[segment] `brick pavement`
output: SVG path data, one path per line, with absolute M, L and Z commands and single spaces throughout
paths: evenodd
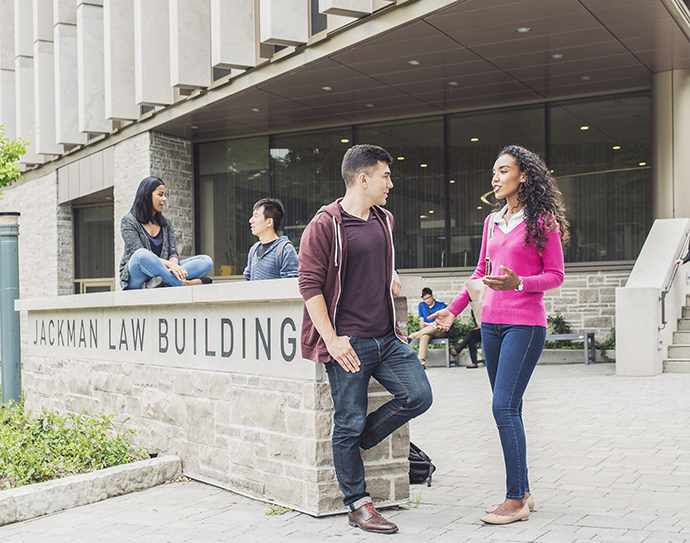
M 81 543 L 122 541 L 147 543 L 313 541 L 361 542 L 388 538 L 400 542 L 501 542 L 578 543 L 583 542 L 678 543 L 690 540 L 690 374 L 666 374 L 651 378 L 615 378 L 613 364 L 538 367 L 527 392 L 524 415 L 527 430 L 531 485 L 538 507 L 528 521 L 505 526 L 486 526 L 478 520 L 486 506 L 501 500 L 504 487 L 504 470 L 497 432 L 490 413 L 490 392 L 484 369 L 433 368 L 428 371 L 436 401 L 429 412 L 411 424 L 411 439 L 431 456 L 438 468 L 431 488 L 419 485 L 411 486 L 412 500 L 420 503 L 384 513 L 401 527 L 395 536 L 372 535 L 348 526 L 344 515 L 317 519 L 295 512 L 268 516 L 269 505 L 196 482 L 178 482 L 0 528 L 0 543 Z

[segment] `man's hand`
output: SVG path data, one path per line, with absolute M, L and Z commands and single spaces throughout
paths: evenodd
M 400 294 L 402 286 L 399 277 L 398 273 L 394 270 L 393 274 L 392 289 L 392 293 L 394 297 L 396 297 Z
M 511 270 L 500 265 L 500 269 L 504 271 L 506 275 L 494 276 L 492 275 L 483 277 L 483 281 L 490 289 L 499 291 L 514 290 L 520 284 L 521 278 Z
M 359 371 L 360 366 L 360 362 L 358 357 L 351 345 L 348 336 L 338 336 L 333 340 L 326 344 L 328 351 L 331 356 L 345 371 L 355 373 Z
M 447 331 L 453 324 L 455 317 L 448 309 L 443 309 L 430 315 L 429 318 L 435 318 L 433 325 L 436 329 Z

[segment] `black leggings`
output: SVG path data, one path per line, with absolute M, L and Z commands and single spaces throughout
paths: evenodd
M 472 362 L 475 366 L 477 363 L 477 343 L 481 342 L 481 328 L 476 328 L 469 331 L 464 338 L 462 342 L 458 345 L 456 347 L 457 356 L 459 357 L 464 347 L 469 345 L 469 351 Z

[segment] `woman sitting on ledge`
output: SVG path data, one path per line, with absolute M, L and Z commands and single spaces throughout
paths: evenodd
M 140 182 L 131 211 L 121 219 L 121 232 L 125 245 L 124 253 L 120 265 L 120 282 L 123 289 L 154 288 L 160 286 L 181 286 L 210 283 L 211 279 L 205 276 L 213 266 L 212 259 L 206 255 L 199 255 L 180 261 L 177 251 L 173 225 L 161 214 L 166 200 L 166 186 L 159 177 L 147 177 Z

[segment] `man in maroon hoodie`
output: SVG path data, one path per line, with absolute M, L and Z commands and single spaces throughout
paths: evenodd
M 335 470 L 349 511 L 349 523 L 371 532 L 392 533 L 397 531 L 397 526 L 383 518 L 376 510 L 366 489 L 362 454 L 414 417 L 426 411 L 432 403 L 431 387 L 414 351 L 403 339 L 396 322 L 393 299 L 399 294 L 401 285 L 394 268 L 393 215 L 382 207 L 393 185 L 390 172 L 391 155 L 382 148 L 371 145 L 357 145 L 348 150 L 343 159 L 341 170 L 346 186 L 345 196 L 319 210 L 302 235 L 299 256 L 299 287 L 305 302 L 301 339 L 302 356 L 326 365 L 335 410 L 332 443 Z M 367 416 L 368 384 L 372 376 L 395 397 Z

